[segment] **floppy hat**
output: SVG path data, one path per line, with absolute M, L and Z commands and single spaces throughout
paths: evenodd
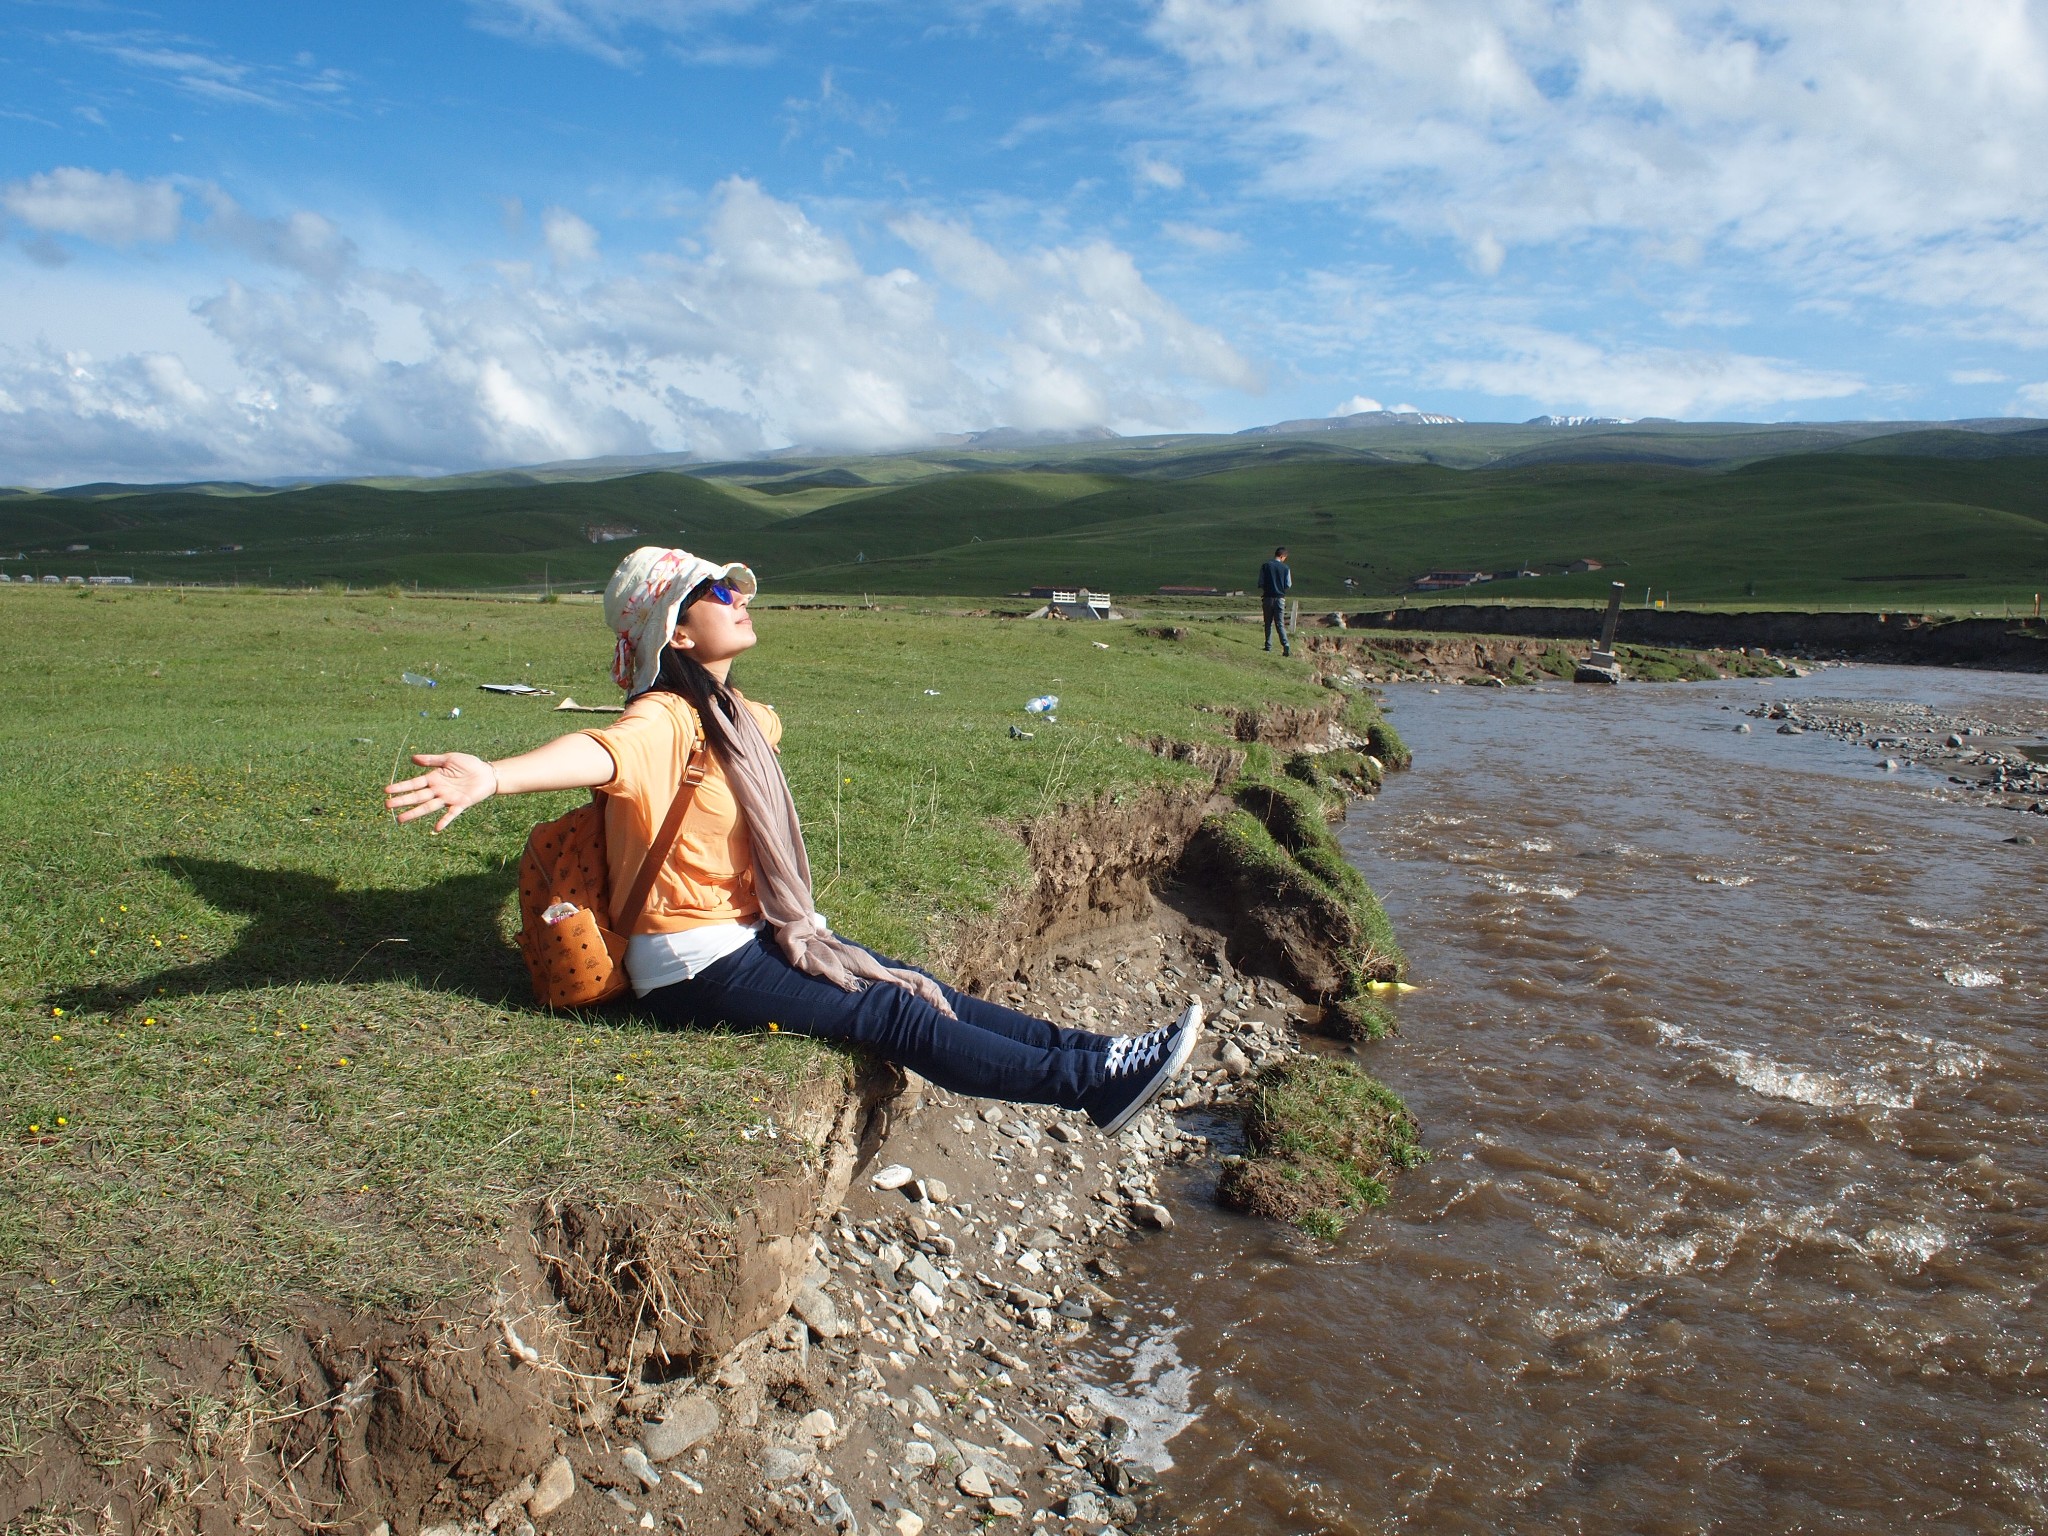
M 604 603 L 606 622 L 618 636 L 613 665 L 614 680 L 631 695 L 650 687 L 658 674 L 662 650 L 672 638 L 681 602 L 694 588 L 706 580 L 722 580 L 749 597 L 758 589 L 754 573 L 741 563 L 715 564 L 682 549 L 643 546 L 632 551 L 619 565 L 607 585 Z

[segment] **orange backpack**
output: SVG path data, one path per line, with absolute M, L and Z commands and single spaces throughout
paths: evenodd
M 603 1002 L 625 991 L 628 983 L 624 962 L 628 940 L 671 849 L 692 796 L 688 791 L 705 776 L 695 750 L 685 762 L 678 791 L 621 908 L 611 907 L 603 795 L 557 819 L 533 827 L 518 866 L 522 925 L 518 939 L 539 1004 L 553 1008 L 581 1008 Z

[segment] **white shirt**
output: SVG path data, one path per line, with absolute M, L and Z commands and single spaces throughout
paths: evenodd
M 731 922 L 710 924 L 669 933 L 631 935 L 625 959 L 628 977 L 636 997 L 643 997 L 654 990 L 691 978 L 751 942 L 764 924 Z

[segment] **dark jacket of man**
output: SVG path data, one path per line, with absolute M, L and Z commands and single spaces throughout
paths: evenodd
M 1259 589 L 1263 600 L 1269 603 L 1279 602 L 1291 587 L 1291 571 L 1287 563 L 1276 557 L 1268 560 L 1261 566 L 1259 576 Z

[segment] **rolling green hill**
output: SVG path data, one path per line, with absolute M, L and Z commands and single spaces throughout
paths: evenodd
M 744 539 L 779 520 L 777 514 L 692 477 L 670 473 L 641 475 L 586 484 L 565 483 L 460 489 L 431 494 L 342 483 L 232 498 L 180 491 L 82 501 L 52 497 L 0 501 L 0 555 L 90 545 L 78 554 L 31 555 L 27 565 L 61 574 L 119 573 L 158 581 L 404 582 L 461 587 L 531 585 L 546 578 L 573 584 L 603 579 L 624 549 L 641 542 L 722 544 Z M 590 530 L 637 529 L 624 540 L 593 542 Z
M 968 469 L 878 485 L 808 467 L 753 483 L 661 471 L 598 481 L 481 485 L 432 492 L 337 484 L 234 497 L 179 491 L 88 498 L 41 495 L 0 500 L 0 555 L 22 550 L 35 574 L 130 574 L 142 580 L 474 586 L 598 586 L 631 543 L 677 543 L 750 563 L 780 592 L 999 595 L 1042 584 L 1085 584 L 1129 595 L 1176 583 L 1242 590 L 1275 543 L 1292 547 L 1299 592 L 1311 602 L 1392 597 L 1426 569 L 1538 570 L 1537 579 L 1490 583 L 1465 595 L 1536 600 L 1601 596 L 1613 578 L 1685 601 L 1874 605 L 2024 602 L 2048 586 L 2048 461 L 2033 430 L 1996 437 L 1954 432 L 1904 434 L 1712 471 L 1661 463 L 1543 462 L 1468 470 L 1393 461 L 1321 440 L 1208 440 L 1204 448 L 1107 450 L 1102 442 L 1076 444 L 1063 465 L 991 470 L 979 456 Z M 1572 576 L 1563 567 L 1590 557 L 1603 569 Z

